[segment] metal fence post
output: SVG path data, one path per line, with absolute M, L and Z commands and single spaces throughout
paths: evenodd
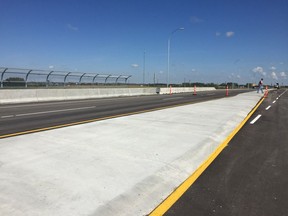
M 9 68 L 5 68 L 1 75 L 1 88 L 3 88 L 3 82 L 4 74 L 8 69 Z

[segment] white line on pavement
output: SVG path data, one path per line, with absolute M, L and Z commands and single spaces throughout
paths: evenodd
M 52 101 L 45 101 L 40 103 L 34 102 L 35 103 L 21 104 L 14 104 L 16 105 L 10 104 L 5 104 L 0 106 L 0 109 L 14 108 L 25 107 L 35 107 L 51 105 L 71 104 L 75 104 L 91 102 L 97 102 L 101 100 L 102 101 L 111 101 L 127 99 L 126 97 L 121 98 L 121 97 L 119 98 L 101 98 L 85 99 L 61 101 L 54 102 Z
M 278 96 L 280 97 L 285 93 L 288 91 L 287 89 L 280 95 Z
M 96 107 L 97 106 L 92 106 L 90 107 L 84 107 L 69 109 L 55 110 L 49 111 L 37 112 L 33 113 L 29 113 L 19 114 L 15 115 L 16 117 L 25 116 L 33 115 L 42 114 L 54 113 L 59 112 L 74 111 L 77 110 L 92 109 Z
M 260 114 L 250 122 L 250 124 L 254 124 L 261 116 Z
M 274 104 L 276 102 L 275 99 L 272 103 Z
M 9 115 L 5 116 L 1 116 L 1 118 L 10 118 L 15 116 L 13 115 Z
M 265 109 L 268 110 L 271 108 L 271 105 L 270 105 Z

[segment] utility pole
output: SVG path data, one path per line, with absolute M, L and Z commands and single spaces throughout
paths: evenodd
M 144 49 L 143 60 L 143 86 L 145 83 L 145 64 L 146 58 L 145 60 L 146 56 L 146 52 Z

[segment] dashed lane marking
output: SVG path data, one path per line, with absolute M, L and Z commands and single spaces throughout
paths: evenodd
M 1 116 L 1 118 L 10 118 L 15 116 L 13 115 L 9 115 L 5 116 Z
M 253 119 L 250 123 L 251 124 L 253 124 L 263 115 L 259 114 L 258 116 Z

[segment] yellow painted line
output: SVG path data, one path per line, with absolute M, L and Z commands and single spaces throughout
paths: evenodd
M 238 132 L 248 120 L 257 109 L 264 100 L 265 98 L 263 97 L 252 110 L 246 117 L 226 138 L 218 147 L 208 158 L 194 173 L 190 176 L 177 188 L 159 205 L 148 215 L 151 216 L 160 216 L 164 214 L 188 189 L 197 179 L 204 171 L 214 160 L 222 151 L 228 144 L 231 140 Z
M 121 117 L 138 114 L 155 111 L 171 108 L 176 107 L 192 104 L 197 102 L 188 102 L 186 103 L 180 104 L 167 106 L 163 107 L 156 108 L 140 111 L 131 112 L 127 113 L 110 116 L 93 119 L 76 122 L 65 124 L 59 125 L 43 128 L 36 129 L 25 131 L 8 134 L 2 135 L 0 135 L 0 139 L 16 136 L 22 135 L 39 132 L 55 129 L 63 128 L 64 127 L 73 126 L 81 124 L 89 123 L 99 121 L 110 119 L 114 118 Z

